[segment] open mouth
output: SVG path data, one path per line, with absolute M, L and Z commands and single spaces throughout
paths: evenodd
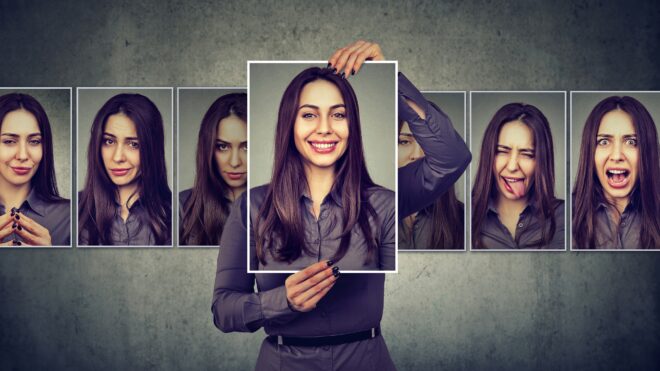
M 310 141 L 307 143 L 309 143 L 314 151 L 314 152 L 318 153 L 322 153 L 324 154 L 333 152 L 336 147 L 338 142 L 314 142 Z
M 525 191 L 524 178 L 507 177 L 501 176 L 506 190 L 511 193 L 518 197 L 522 197 L 525 195 Z
M 623 188 L 628 185 L 629 181 L 630 171 L 625 169 L 607 169 L 606 174 L 608 179 L 608 183 L 611 187 L 616 188 Z
M 18 175 L 24 175 L 28 174 L 31 170 L 31 168 L 27 167 L 12 167 L 12 170 Z

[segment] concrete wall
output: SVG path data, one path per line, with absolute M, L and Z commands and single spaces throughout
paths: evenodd
M 634 7 L 623 1 L 521 1 L 517 3 L 446 1 L 391 1 L 375 2 L 278 2 L 238 1 L 189 3 L 178 1 L 123 1 L 104 4 L 80 1 L 43 3 L 0 1 L 0 86 L 246 86 L 246 60 L 275 59 L 316 60 L 326 58 L 337 48 L 359 38 L 379 41 L 388 58 L 398 59 L 400 69 L 423 90 L 497 90 L 660 89 L 660 23 L 660 5 L 651 0 Z M 660 367 L 660 253 L 467 253 L 413 253 L 400 256 L 399 274 L 387 276 L 383 331 L 393 359 L 400 369 L 652 369 Z M 215 269 L 215 250 L 155 249 L 145 250 L 74 250 L 0 250 L 0 369 L 186 370 L 199 369 L 252 369 L 263 334 L 222 334 L 213 327 L 209 308 Z

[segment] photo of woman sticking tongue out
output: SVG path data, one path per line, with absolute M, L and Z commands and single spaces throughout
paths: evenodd
M 555 197 L 554 147 L 549 122 L 545 115 L 534 105 L 519 103 L 510 103 L 501 107 L 494 115 L 485 130 L 472 195 L 472 249 L 564 249 L 564 201 Z

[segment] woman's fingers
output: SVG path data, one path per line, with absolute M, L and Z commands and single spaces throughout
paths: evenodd
M 316 304 L 329 290 L 337 279 L 339 272 L 338 267 L 332 267 L 332 261 L 323 261 L 314 264 L 288 277 L 285 284 L 287 299 L 291 307 L 298 311 L 304 312 L 312 310 Z
M 43 236 L 49 234 L 48 230 L 32 219 L 23 214 L 17 214 L 15 217 L 16 222 L 24 228 L 22 229 L 28 229 L 32 233 L 36 235 Z
M 359 41 L 339 49 L 330 57 L 329 62 L 332 67 L 336 69 L 337 73 L 344 73 L 344 76 L 347 77 L 359 71 L 363 63 L 368 60 L 384 60 L 384 57 L 379 45 L 375 43 L 359 40 Z
M 9 211 L 4 214 L 0 216 L 0 229 L 1 229 L 8 225 L 11 225 L 14 219 L 14 216 L 11 214 L 13 213 Z
M 331 261 L 326 260 L 321 262 L 315 263 L 300 271 L 292 275 L 287 278 L 285 284 L 287 287 L 291 287 L 324 270 L 332 265 Z
M 17 214 L 15 221 L 17 225 L 14 230 L 19 235 L 27 242 L 32 245 L 46 246 L 52 244 L 49 231 L 38 223 L 30 218 L 22 214 Z
M 11 220 L 10 222 L 4 225 L 4 227 L 0 228 L 0 240 L 5 238 L 14 232 L 14 230 L 12 227 L 13 223 Z
M 293 300 L 293 305 L 299 308 L 300 311 L 308 311 L 315 308 L 318 302 L 329 290 L 335 283 L 338 277 L 332 274 L 331 275 L 295 298 Z
M 313 293 L 318 291 L 317 286 L 322 284 L 329 280 L 334 280 L 334 272 L 338 271 L 338 267 L 331 268 L 329 267 L 304 281 L 299 283 L 292 288 L 290 293 L 290 297 L 294 302 L 295 304 L 299 304 L 299 302 L 303 302 L 309 298 Z

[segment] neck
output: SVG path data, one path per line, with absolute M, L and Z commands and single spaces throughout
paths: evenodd
M 0 201 L 5 207 L 5 211 L 9 210 L 14 207 L 19 208 L 27 198 L 31 190 L 31 186 L 30 181 L 22 185 L 15 185 L 7 182 L 3 179 L 0 179 Z
M 136 192 L 137 188 L 137 184 L 130 184 L 128 185 L 122 186 L 118 188 L 119 196 L 119 202 L 123 207 L 130 208 L 135 201 L 139 198 L 139 194 L 132 197 L 131 196 Z M 128 203 L 130 197 L 130 205 Z
M 246 186 L 241 186 L 243 187 L 230 187 L 229 190 L 228 195 L 229 199 L 233 202 L 234 201 L 241 196 L 242 193 L 246 190 Z
M 331 190 L 335 180 L 335 172 L 334 167 L 323 168 L 313 167 L 305 165 L 305 174 L 310 193 L 312 200 L 320 203 L 323 199 Z
M 628 206 L 630 199 L 629 197 L 623 197 L 611 198 L 606 196 L 607 199 L 610 204 L 613 205 L 620 215 L 624 212 L 625 208 Z
M 528 201 L 526 197 L 514 200 L 509 199 L 500 195 L 499 194 L 496 203 L 496 207 L 499 214 L 510 215 L 520 215 L 527 205 Z

